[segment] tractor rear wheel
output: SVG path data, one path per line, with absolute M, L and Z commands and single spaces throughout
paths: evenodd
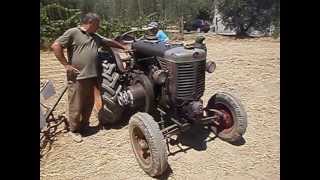
M 98 113 L 98 117 L 99 121 L 103 124 L 113 124 L 119 122 L 122 117 L 123 107 L 120 106 L 116 98 L 116 92 L 120 85 L 119 80 L 118 82 L 120 74 L 117 72 L 117 68 L 116 63 L 109 60 L 103 60 L 102 65 L 101 80 L 100 80 L 102 105 L 99 112 Z

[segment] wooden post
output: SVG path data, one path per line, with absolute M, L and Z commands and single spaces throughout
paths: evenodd
M 180 29 L 179 27 L 180 33 L 181 40 L 182 39 L 184 39 L 184 23 L 183 16 L 181 16 L 180 19 L 180 27 L 179 25 Z

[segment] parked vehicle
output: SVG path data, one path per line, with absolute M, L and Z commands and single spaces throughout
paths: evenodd
M 203 32 L 207 33 L 210 29 L 210 25 L 207 21 L 200 19 L 195 19 L 195 20 L 188 22 L 184 23 L 184 29 L 188 31 L 188 32 L 193 31 L 195 31 L 200 30 L 198 31 Z

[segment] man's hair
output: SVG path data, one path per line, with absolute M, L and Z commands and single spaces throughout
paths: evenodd
M 99 15 L 98 15 L 95 13 L 88 13 L 84 15 L 83 16 L 81 19 L 81 24 L 88 24 L 89 22 L 96 21 L 100 21 L 100 19 Z

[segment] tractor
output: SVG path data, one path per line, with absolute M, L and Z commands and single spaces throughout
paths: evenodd
M 193 125 L 197 124 L 209 129 L 218 137 L 223 140 L 232 143 L 240 140 L 246 131 L 247 125 L 247 116 L 244 108 L 239 99 L 227 92 L 218 92 L 210 97 L 205 107 L 202 99 L 205 89 L 205 76 L 214 72 L 216 65 L 213 61 L 207 60 L 207 48 L 203 42 L 204 38 L 199 38 L 194 44 L 172 43 L 165 43 L 157 41 L 156 39 L 144 36 L 138 38 L 134 35 L 134 31 L 130 31 L 119 36 L 114 39 L 130 47 L 130 52 L 124 52 L 114 49 L 101 49 L 98 54 L 99 76 L 100 91 L 102 102 L 102 106 L 98 114 L 99 121 L 109 124 L 119 123 L 126 112 L 132 112 L 128 123 L 130 142 L 137 161 L 141 168 L 149 175 L 153 177 L 163 174 L 166 170 L 168 166 L 168 154 L 167 150 L 168 140 L 172 135 L 182 133 L 188 131 Z

